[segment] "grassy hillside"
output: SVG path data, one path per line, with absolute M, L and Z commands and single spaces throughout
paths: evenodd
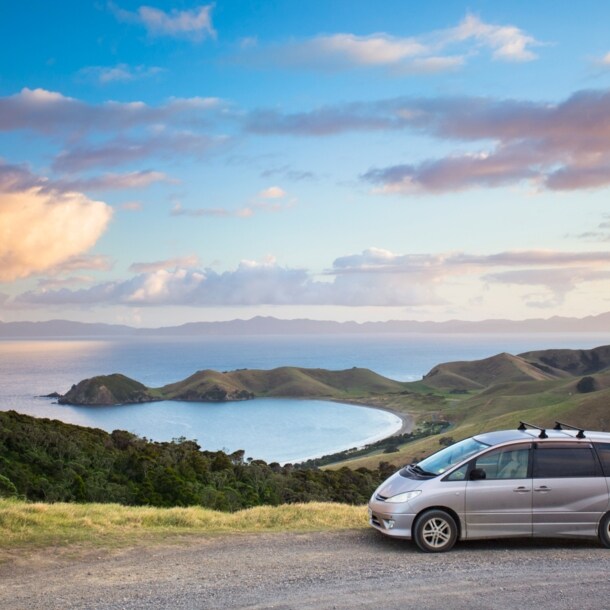
M 521 420 L 552 428 L 556 420 L 595 430 L 610 431 L 610 369 L 591 376 L 594 391 L 581 392 L 578 388 L 581 378 L 565 377 L 559 379 L 538 381 L 500 382 L 481 391 L 455 395 L 444 395 L 443 400 L 437 403 L 433 412 L 427 413 L 451 422 L 452 427 L 441 434 L 402 445 L 396 453 L 372 455 L 364 458 L 339 463 L 332 467 L 347 466 L 351 468 L 374 467 L 382 461 L 398 466 L 417 460 L 441 448 L 438 440 L 449 438 L 455 441 L 482 432 L 497 429 L 516 428 Z M 424 416 L 420 406 L 418 411 L 420 419 Z

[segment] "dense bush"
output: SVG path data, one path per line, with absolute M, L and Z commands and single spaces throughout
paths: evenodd
M 10 411 L 0 413 L 0 495 L 17 495 L 33 500 L 52 502 L 117 502 L 130 505 L 177 506 L 197 505 L 229 511 L 265 504 L 270 505 L 308 501 L 333 501 L 354 504 L 365 503 L 376 486 L 395 469 L 386 464 L 374 471 L 365 469 L 325 471 L 314 468 L 304 469 L 256 460 L 244 460 L 243 450 L 230 454 L 202 450 L 197 443 L 182 438 L 169 442 L 153 442 L 118 429 L 110 434 L 101 430 L 76 426 L 53 420 L 39 419 Z

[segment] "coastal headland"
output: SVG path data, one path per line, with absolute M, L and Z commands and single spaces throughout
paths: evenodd
M 438 423 L 451 427 L 446 434 L 447 442 L 493 428 L 514 426 L 521 419 L 528 419 L 547 426 L 562 418 L 593 429 L 609 429 L 610 422 L 610 345 L 587 350 L 560 349 L 533 351 L 516 355 L 504 353 L 480 360 L 443 363 L 432 368 L 420 381 L 404 382 L 389 379 L 368 369 L 356 367 L 340 371 L 292 367 L 282 367 L 270 370 L 199 371 L 185 379 L 159 388 L 150 388 L 119 373 L 83 379 L 58 399 L 58 403 L 89 406 L 142 403 L 164 400 L 203 402 L 220 402 L 268 397 L 312 398 L 350 403 L 389 411 L 402 418 L 403 426 L 395 435 L 401 436 L 426 423 Z M 420 457 L 438 447 L 438 434 L 415 442 L 408 441 L 388 451 L 349 461 L 351 467 L 373 467 L 382 459 L 398 464 Z

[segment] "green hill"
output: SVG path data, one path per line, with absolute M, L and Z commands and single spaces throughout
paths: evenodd
M 515 356 L 505 352 L 495 356 L 481 360 L 445 363 L 435 366 L 423 379 L 425 384 L 436 389 L 455 390 L 479 390 L 499 383 L 546 380 L 569 375 L 566 372 L 548 367 L 537 366 L 522 356 Z
M 521 354 L 519 355 L 536 366 L 547 367 L 555 371 L 562 371 L 574 376 L 583 375 L 588 375 L 606 370 L 610 368 L 610 346 L 602 346 L 588 350 L 580 350 L 558 349 L 537 351 L 533 351 Z
M 61 404 L 72 404 L 105 405 L 149 402 L 157 399 L 154 394 L 144 385 L 121 374 L 105 375 L 83 380 L 71 388 L 68 393 L 57 400 Z

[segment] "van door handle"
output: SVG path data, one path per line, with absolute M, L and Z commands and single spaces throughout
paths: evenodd
M 519 487 L 514 489 L 513 491 L 519 493 L 526 493 L 530 491 L 530 489 L 526 487 L 522 486 Z
M 533 489 L 535 490 L 533 491 L 540 492 L 547 492 L 552 490 L 546 486 L 542 486 L 538 488 Z

